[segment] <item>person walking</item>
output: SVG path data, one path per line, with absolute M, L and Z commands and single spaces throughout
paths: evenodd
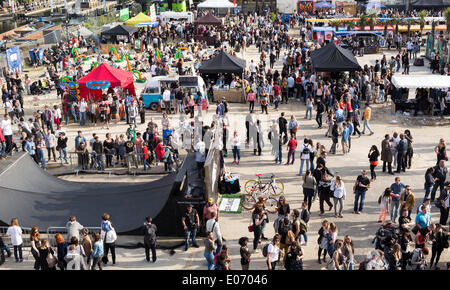
M 298 175 L 301 176 L 303 175 L 303 168 L 304 162 L 306 165 L 306 170 L 309 170 L 310 164 L 310 154 L 313 150 L 313 149 L 309 143 L 309 141 L 306 137 L 304 140 L 304 142 L 300 148 L 300 157 L 301 161 L 299 173 Z
M 439 188 L 439 189 L 441 193 L 444 189 L 444 185 L 448 174 L 448 170 L 446 166 L 445 167 L 445 162 L 444 160 L 440 160 L 438 165 L 434 167 L 434 173 L 435 183 L 432 189 L 431 194 L 431 202 L 433 202 L 434 201 L 437 189 Z
M 367 176 L 367 171 L 363 169 L 361 175 L 358 176 L 354 186 L 355 199 L 354 204 L 354 209 L 353 213 L 356 214 L 360 214 L 360 212 L 362 212 L 364 205 L 365 196 L 367 191 L 370 187 L 370 181 L 368 177 Z
M 213 233 L 210 231 L 209 230 L 206 234 L 206 238 L 204 238 L 204 246 L 205 244 L 204 256 L 207 262 L 208 266 L 208 270 L 213 270 L 214 266 L 214 255 L 215 249 Z
M 240 165 L 240 147 L 241 141 L 237 131 L 234 131 L 234 132 L 233 136 L 231 140 L 231 144 L 232 148 L 234 162 L 233 160 L 232 164 Z
M 450 182 L 446 182 L 445 184 L 445 188 L 442 190 L 440 195 L 438 199 L 438 203 L 437 204 L 440 210 L 440 221 L 439 223 L 443 226 L 447 224 L 448 216 L 449 218 L 450 198 Z
M 440 161 L 443 160 L 448 161 L 448 157 L 446 149 L 446 143 L 444 139 L 442 138 L 441 138 L 438 145 L 434 147 L 434 151 L 436 154 L 437 160 L 436 165 L 439 165 Z M 6 119 L 6 114 L 5 117 Z
M 333 194 L 334 206 L 335 217 L 343 218 L 342 212 L 343 210 L 346 193 L 344 182 L 343 182 L 341 177 L 340 176 L 336 176 L 336 181 L 333 181 L 331 185 L 330 190 Z M 339 202 L 339 212 L 337 212 L 337 205 Z
M 407 148 L 405 158 L 405 165 L 409 170 L 411 167 L 413 154 L 414 154 L 412 143 L 413 143 L 413 138 L 411 134 L 410 130 L 405 130 L 404 135 L 404 137 L 407 141 Z
M 306 170 L 305 174 L 303 177 L 303 184 L 302 186 L 303 188 L 304 202 L 307 202 L 308 206 L 308 211 L 310 211 L 312 204 L 312 200 L 316 191 L 317 183 L 315 179 L 311 174 L 311 170 Z
M 372 135 L 374 134 L 374 131 L 371 129 L 369 121 L 370 121 L 371 117 L 371 107 L 369 103 L 366 103 L 365 111 L 364 112 L 364 116 L 363 129 L 361 133 L 361 134 L 365 134 L 366 127 L 369 131 L 371 136 Z
M 430 194 L 435 184 L 435 180 L 436 180 L 434 176 L 435 171 L 433 167 L 431 167 L 427 169 L 425 173 L 425 181 L 424 185 L 425 193 L 424 200 L 428 199 L 428 197 Z
M 322 215 L 325 213 L 324 210 L 324 202 L 326 202 L 329 207 L 329 212 L 333 208 L 333 204 L 330 201 L 330 197 L 332 193 L 330 187 L 331 189 L 331 180 L 328 179 L 328 177 L 327 173 L 323 173 L 321 180 L 318 183 L 319 206 L 320 210 L 320 215 Z
M 144 238 L 144 244 L 146 259 L 147 262 L 150 262 L 150 249 L 152 253 L 152 262 L 155 263 L 157 259 L 156 250 L 156 237 L 157 227 L 156 225 L 152 223 L 152 218 L 150 217 L 146 217 L 145 222 L 143 226 Z
M 104 254 L 102 258 L 102 262 L 106 265 L 108 262 L 108 256 L 109 250 L 111 251 L 112 261 L 112 266 L 116 265 L 116 256 L 115 252 L 117 236 L 116 232 L 110 220 L 110 216 L 107 212 L 102 215 L 101 230 L 101 235 L 104 245 Z
M 257 206 L 254 210 L 252 214 L 251 229 L 252 230 L 254 234 L 253 247 L 253 253 L 255 253 L 262 235 L 262 226 L 263 222 L 266 218 L 266 217 L 261 207 Z
M 294 164 L 295 159 L 295 155 L 296 149 L 298 145 L 296 138 L 294 135 L 291 135 L 291 137 L 287 145 L 288 152 L 287 163 L 284 165 Z M 292 162 L 291 160 L 292 158 Z
M 329 222 L 326 218 L 322 221 L 322 225 L 318 232 L 319 237 L 318 238 L 319 249 L 318 250 L 318 263 L 321 264 L 321 259 L 322 253 L 323 251 L 323 262 L 326 262 L 327 249 L 328 241 L 327 237 L 329 233 Z
M 376 145 L 373 145 L 370 150 L 368 155 L 370 166 L 371 176 L 371 180 L 372 182 L 376 180 L 376 176 L 375 169 L 378 164 L 378 158 L 380 155 L 380 154 Z

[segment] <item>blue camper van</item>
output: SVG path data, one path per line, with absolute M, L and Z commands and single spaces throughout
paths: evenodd
M 203 78 L 199 76 L 156 76 L 149 79 L 146 84 L 141 94 L 145 106 L 150 109 L 156 111 L 160 102 L 161 108 L 164 108 L 164 104 L 160 101 L 162 100 L 162 96 L 165 86 L 170 88 L 173 83 L 178 83 L 181 89 L 182 87 L 186 92 L 189 88 L 194 95 L 196 99 L 200 96 L 203 98 L 207 98 L 206 91 L 206 87 Z M 173 99 L 173 96 L 170 97 Z M 170 104 L 173 106 L 173 103 Z

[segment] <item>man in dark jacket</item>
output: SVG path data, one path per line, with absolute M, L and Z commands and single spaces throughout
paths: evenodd
M 284 118 L 285 114 L 286 113 L 282 112 L 281 115 L 278 120 L 280 136 L 281 134 L 282 136 L 284 132 L 284 136 L 285 136 L 283 140 L 285 140 L 286 142 L 283 141 L 283 144 L 286 144 L 287 142 L 287 125 L 288 123 L 285 117 Z
M 436 192 L 438 187 L 441 193 L 444 189 L 444 183 L 446 182 L 446 178 L 448 173 L 448 170 L 446 166 L 445 168 L 445 162 L 444 160 L 440 160 L 439 165 L 434 167 L 434 172 L 433 177 L 436 178 L 435 183 L 431 192 L 431 202 L 433 202 L 434 201 Z
M 395 172 L 400 173 L 401 171 L 405 172 L 406 168 L 406 158 L 405 160 L 408 144 L 408 143 L 403 134 L 400 134 L 400 139 L 401 139 L 398 145 L 397 146 L 398 157 L 397 158 L 397 171 Z
M 318 125 L 318 128 L 322 128 L 322 119 L 323 113 L 324 113 L 326 109 L 324 104 L 322 103 L 320 99 L 317 99 L 316 102 L 317 106 L 316 111 L 316 121 Z
M 149 263 L 150 259 L 150 248 L 152 252 L 152 259 L 153 263 L 156 262 L 157 258 L 156 253 L 156 236 L 157 226 L 153 224 L 152 223 L 152 218 L 150 217 L 146 217 L 145 220 L 146 220 L 143 226 L 144 238 L 144 243 L 146 259 Z

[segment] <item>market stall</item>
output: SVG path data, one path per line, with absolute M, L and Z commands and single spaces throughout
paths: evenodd
M 246 65 L 246 61 L 233 56 L 221 50 L 216 56 L 208 60 L 203 61 L 199 69 L 199 72 L 207 82 L 213 86 L 214 96 L 213 102 L 220 98 L 225 97 L 228 102 L 245 102 L 245 97 L 243 87 L 235 87 L 231 86 L 232 78 L 233 74 L 241 79 Z M 219 81 L 223 79 L 223 82 Z
M 440 111 L 440 103 L 443 97 L 445 106 L 444 115 L 450 115 L 450 99 L 447 94 L 447 92 L 450 88 L 450 76 L 440 75 L 397 75 L 397 74 L 392 77 L 392 85 L 395 87 L 394 90 L 392 106 L 392 112 L 402 114 L 415 116 L 420 112 L 425 115 L 433 115 Z M 409 90 L 415 90 L 415 98 L 409 98 Z
M 118 69 L 115 68 L 106 64 L 102 63 L 88 74 L 82 78 L 78 80 L 80 98 L 89 99 L 93 99 L 97 100 L 102 98 L 103 89 L 108 88 L 120 87 L 124 92 L 126 91 L 130 94 L 136 96 L 134 84 L 133 74 L 130 72 Z M 98 85 L 98 90 L 93 88 Z
M 362 69 L 355 57 L 350 50 L 345 49 L 338 45 L 333 42 L 331 42 L 324 47 L 317 50 L 311 52 L 311 57 L 313 69 L 317 72 L 329 72 L 358 71 Z
M 125 21 L 125 22 L 127 26 L 131 26 L 135 27 L 137 23 L 138 24 L 146 22 L 151 22 L 152 20 L 152 18 L 148 16 L 141 12 L 136 15 L 136 16 Z
M 216 41 L 216 36 L 211 36 L 211 32 L 214 27 L 216 28 L 216 31 L 219 30 L 222 25 L 222 20 L 209 13 L 203 17 L 199 18 L 194 22 L 195 28 L 195 34 L 194 39 L 197 41 L 206 41 L 208 45 L 214 45 Z
M 131 36 L 138 31 L 138 28 L 124 25 L 118 25 L 108 30 L 101 32 L 101 42 L 104 43 L 114 43 L 118 44 L 119 42 L 130 43 Z

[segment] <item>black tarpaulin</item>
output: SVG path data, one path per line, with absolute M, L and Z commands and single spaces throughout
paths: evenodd
M 133 27 L 131 26 L 119 25 L 101 33 L 103 35 L 124 35 L 129 36 L 138 31 L 138 28 Z
M 237 58 L 225 52 L 221 51 L 218 55 L 211 59 L 203 61 L 199 69 L 200 73 L 212 74 L 225 73 L 234 73 L 240 75 L 242 74 L 244 69 L 246 65 L 246 61 L 242 59 Z
M 361 67 L 356 59 L 350 51 L 341 47 L 332 42 L 324 47 L 317 50 L 311 52 L 312 65 L 315 71 L 324 72 L 356 71 L 361 70 Z

